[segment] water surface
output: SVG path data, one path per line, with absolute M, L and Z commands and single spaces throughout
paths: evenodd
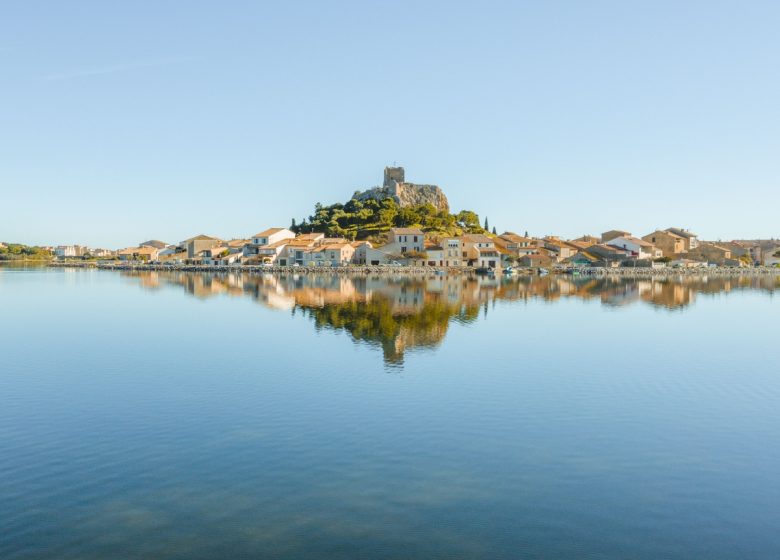
M 775 558 L 780 556 L 780 356 L 776 350 L 778 278 L 621 281 L 552 277 L 493 281 L 455 277 L 405 278 L 152 273 L 0 268 L 0 558 L 388 558 L 712 558 Z

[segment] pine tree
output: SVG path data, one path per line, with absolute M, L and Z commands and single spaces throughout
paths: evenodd
M 497 231 L 495 226 L 493 226 L 492 230 L 492 234 L 497 235 Z
M 484 229 L 485 231 L 489 231 L 489 225 L 487 215 L 485 218 L 484 225 Z

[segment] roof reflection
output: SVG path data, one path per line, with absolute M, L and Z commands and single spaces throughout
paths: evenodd
M 477 320 L 480 308 L 496 301 L 521 301 L 535 299 L 554 301 L 565 298 L 600 301 L 604 306 L 619 307 L 641 303 L 671 310 L 682 309 L 693 304 L 698 294 L 716 294 L 748 289 L 772 292 L 780 288 L 780 276 L 642 278 L 549 276 L 494 279 L 462 275 L 421 277 L 394 275 L 379 275 L 200 273 L 169 271 L 122 271 L 122 275 L 151 290 L 167 287 L 180 287 L 197 298 L 224 296 L 248 297 L 269 308 L 301 312 L 313 321 L 317 329 L 334 329 L 348 332 L 355 341 L 380 347 L 388 365 L 401 365 L 406 350 L 437 347 L 444 338 L 451 321 L 467 323 Z

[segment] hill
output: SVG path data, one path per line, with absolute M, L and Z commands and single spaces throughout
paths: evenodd
M 467 210 L 454 214 L 438 209 L 431 202 L 402 206 L 392 196 L 381 199 L 371 197 L 363 200 L 353 198 L 344 204 L 338 203 L 327 206 L 317 203 L 313 214 L 298 224 L 294 220 L 290 228 L 297 233 L 323 232 L 330 237 L 344 237 L 350 239 L 367 239 L 378 238 L 394 227 L 418 227 L 433 236 L 454 236 L 466 233 L 485 233 L 479 222 L 479 217 L 475 212 Z

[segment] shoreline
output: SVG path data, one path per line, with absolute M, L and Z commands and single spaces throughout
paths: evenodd
M 77 268 L 126 271 L 157 271 L 204 273 L 250 273 L 291 274 L 374 275 L 396 275 L 400 274 L 414 276 L 437 275 L 455 275 L 478 276 L 475 268 L 465 267 L 435 267 L 354 265 L 345 267 L 273 266 L 247 265 L 220 266 L 198 265 L 114 264 L 89 262 L 48 262 L 45 266 L 56 268 Z M 697 276 L 780 276 L 780 268 L 771 267 L 732 268 L 722 267 L 700 268 L 627 268 L 584 268 L 576 270 L 580 277 L 654 277 Z M 531 276 L 539 276 L 537 269 L 527 268 L 515 268 L 512 275 L 497 274 L 496 277 Z M 549 274 L 556 275 L 573 276 L 570 271 L 552 270 Z

